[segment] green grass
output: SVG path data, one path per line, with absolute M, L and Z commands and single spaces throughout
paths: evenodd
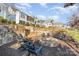
M 66 30 L 66 31 L 70 37 L 71 35 L 75 40 L 76 41 L 79 43 L 79 30 L 75 30 L 77 29 L 73 30 Z

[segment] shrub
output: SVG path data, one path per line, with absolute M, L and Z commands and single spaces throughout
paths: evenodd
M 16 24 L 16 22 L 15 21 L 11 21 L 11 24 Z
M 8 20 L 7 23 L 10 24 L 11 24 L 11 21 Z
M 20 24 L 25 25 L 25 21 L 20 20 L 19 23 Z
M 27 22 L 26 25 L 27 26 L 31 25 Z
M 29 25 L 34 27 L 35 25 L 36 24 L 31 24 Z
M 0 23 L 1 23 L 5 24 L 3 23 L 8 24 L 16 24 L 16 22 L 12 20 L 4 19 L 4 18 L 0 16 Z
M 0 19 L 0 22 L 3 23 L 7 23 L 7 19 Z

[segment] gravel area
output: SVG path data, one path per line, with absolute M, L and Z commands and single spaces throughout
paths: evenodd
M 51 47 L 45 46 L 43 48 L 42 55 L 45 56 L 75 56 L 75 55 L 68 47 L 59 45 L 55 47 Z M 0 56 L 26 56 L 24 55 L 28 56 L 28 52 L 26 51 L 25 51 L 18 49 L 17 50 L 12 48 L 10 48 L 10 45 L 15 42 L 11 42 L 11 43 L 6 44 L 0 47 Z M 30 55 L 33 56 L 33 54 Z

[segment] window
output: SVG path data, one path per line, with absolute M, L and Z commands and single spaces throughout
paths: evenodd
M 14 14 L 14 12 L 12 8 L 10 7 L 9 6 L 8 10 L 10 14 Z
M 1 11 L 1 5 L 0 7 L 0 13 Z
M 2 45 L 2 39 L 0 39 L 0 45 Z
M 24 18 L 25 18 L 25 16 L 22 12 L 21 14 L 21 17 Z

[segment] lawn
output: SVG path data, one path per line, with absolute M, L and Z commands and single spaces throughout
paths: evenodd
M 64 29 L 64 30 L 60 28 L 56 27 L 58 28 L 54 27 L 53 28 L 49 28 L 49 30 L 53 30 L 55 32 L 64 31 L 70 36 L 75 39 L 75 41 L 79 43 L 79 30 L 75 29 Z
M 71 35 L 75 40 L 76 41 L 79 43 L 79 30 L 75 29 L 76 30 L 66 30 L 66 31 L 70 37 Z

